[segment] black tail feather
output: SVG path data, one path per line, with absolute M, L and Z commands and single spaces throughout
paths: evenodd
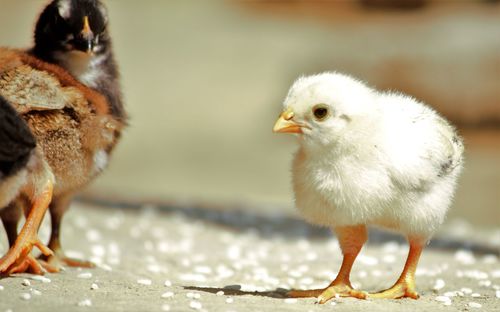
M 26 165 L 32 152 L 36 146 L 36 140 L 24 119 L 16 111 L 4 98 L 0 96 L 0 178 L 14 174 L 19 170 Z

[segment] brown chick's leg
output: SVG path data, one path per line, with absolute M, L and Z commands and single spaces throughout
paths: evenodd
M 50 209 L 51 221 L 51 235 L 48 247 L 55 253 L 47 257 L 46 255 L 42 257 L 47 263 L 56 267 L 60 267 L 64 265 L 72 267 L 78 267 L 91 268 L 96 266 L 92 262 L 70 258 L 65 256 L 61 246 L 60 239 L 60 230 L 63 216 L 69 206 L 71 199 L 69 196 L 64 198 L 59 198 L 52 202 Z
M 38 247 L 44 255 L 51 255 L 53 252 L 40 241 L 37 235 L 38 230 L 52 197 L 53 188 L 53 184 L 51 180 L 47 180 L 41 193 L 33 199 L 34 201 L 25 223 L 14 244 L 0 261 L 0 273 L 10 273 L 13 268 L 17 270 L 22 267 L 25 271 L 34 266 L 31 260 L 30 253 L 34 246 Z M 40 267 L 37 267 L 32 270 L 38 271 Z M 22 263 L 28 262 L 27 267 Z
M 367 293 L 353 289 L 349 278 L 352 266 L 363 245 L 367 239 L 367 233 L 365 225 L 359 225 L 334 228 L 338 237 L 339 243 L 344 256 L 342 264 L 338 274 L 334 281 L 327 287 L 323 289 L 305 290 L 293 290 L 288 293 L 289 297 L 299 298 L 308 297 L 318 297 L 318 303 L 322 304 L 333 298 L 338 296 L 343 297 L 354 297 L 360 299 L 366 299 Z
M 16 240 L 18 235 L 17 230 L 18 223 L 20 219 L 21 215 L 21 209 L 16 202 L 13 202 L 3 210 L 0 215 L 6 232 L 9 244 L 9 248 L 13 246 Z
M 408 297 L 413 299 L 417 299 L 420 297 L 416 291 L 415 280 L 415 273 L 420 256 L 423 249 L 424 244 L 421 240 L 413 239 L 409 239 L 409 252 L 407 260 L 405 266 L 401 275 L 394 285 L 390 288 L 386 290 L 377 293 L 369 294 L 369 298 L 377 298 L 394 299 Z

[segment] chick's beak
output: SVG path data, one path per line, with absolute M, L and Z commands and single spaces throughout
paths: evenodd
M 78 47 L 79 50 L 88 54 L 91 54 L 94 46 L 94 35 L 90 27 L 88 16 L 85 16 L 83 22 L 83 28 L 81 34 L 81 41 Z
M 279 118 L 276 122 L 273 129 L 273 132 L 280 133 L 302 133 L 302 127 L 294 121 L 293 120 L 294 115 L 295 117 L 295 113 L 290 109 L 288 109 L 282 113 Z

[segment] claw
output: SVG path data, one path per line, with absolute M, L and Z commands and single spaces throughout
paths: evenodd
M 287 293 L 288 297 L 297 298 L 316 297 L 319 304 L 323 304 L 333 298 L 340 297 L 353 297 L 359 299 L 367 299 L 367 293 L 365 292 L 356 290 L 346 284 L 338 284 L 336 285 L 331 285 L 326 288 L 322 289 L 306 290 L 293 290 Z

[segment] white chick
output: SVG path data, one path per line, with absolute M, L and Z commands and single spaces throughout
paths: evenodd
M 327 288 L 304 291 L 292 291 L 288 294 L 293 297 L 317 297 L 321 304 L 336 296 L 349 296 L 359 298 L 418 298 L 414 278 L 416 268 L 422 250 L 443 220 L 452 200 L 457 180 L 463 165 L 463 143 L 453 127 L 442 117 L 429 107 L 405 94 L 378 92 L 360 81 L 338 73 L 324 73 L 299 79 L 292 86 L 284 102 L 284 110 L 274 127 L 275 132 L 297 134 L 299 147 L 293 162 L 292 174 L 296 205 L 305 219 L 311 223 L 331 227 L 337 235 L 344 258 L 336 279 Z M 395 284 L 387 290 L 372 294 L 352 289 L 349 277 L 353 263 L 367 238 L 367 225 L 373 225 L 396 231 L 404 235 L 409 241 L 409 253 L 403 272 Z

